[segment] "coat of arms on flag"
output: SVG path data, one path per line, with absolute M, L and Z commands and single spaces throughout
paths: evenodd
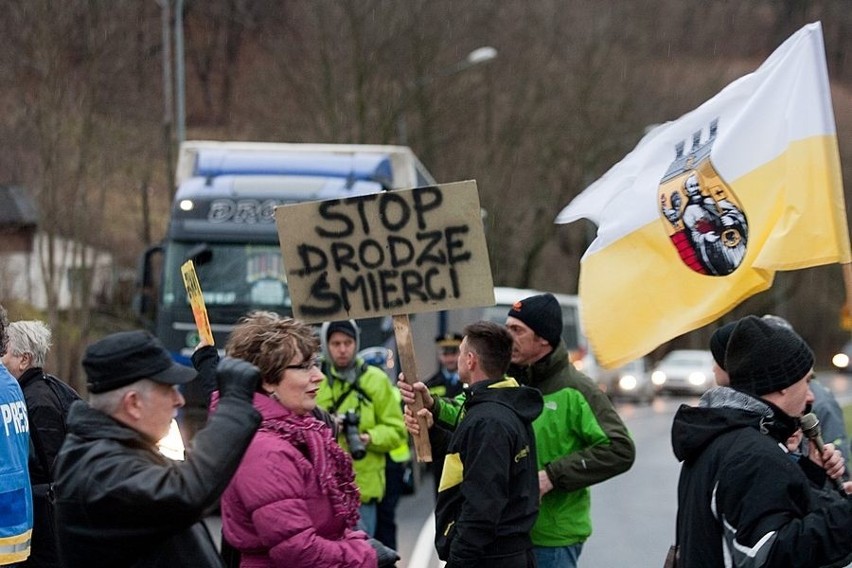
M 732 190 L 717 172 L 710 159 L 710 151 L 716 139 L 718 120 L 713 120 L 709 126 L 706 139 L 702 140 L 702 131 L 695 132 L 692 137 L 692 145 L 688 153 L 684 152 L 685 142 L 679 142 L 675 147 L 676 156 L 663 177 L 659 187 L 660 210 L 665 228 L 682 261 L 696 273 L 717 276 L 725 276 L 737 269 L 745 256 L 748 239 L 748 225 L 746 216 Z

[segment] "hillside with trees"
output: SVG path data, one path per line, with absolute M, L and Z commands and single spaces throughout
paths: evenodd
M 566 203 L 630 151 L 650 125 L 672 120 L 702 103 L 732 80 L 755 69 L 788 35 L 812 20 L 823 24 L 846 189 L 847 215 L 852 199 L 852 14 L 847 0 L 743 0 L 739 2 L 700 2 L 696 0 L 581 1 L 443 0 L 184 0 L 184 23 L 187 139 L 349 143 L 407 143 L 440 181 L 478 180 L 495 283 L 576 293 L 580 257 L 595 231 L 590 224 L 554 225 L 551 220 Z M 75 378 L 81 350 L 97 333 L 134 325 L 129 307 L 133 270 L 140 252 L 163 236 L 170 204 L 176 147 L 173 88 L 164 89 L 163 53 L 175 50 L 163 35 L 174 27 L 173 1 L 0 0 L 0 130 L 5 150 L 0 156 L 0 183 L 20 185 L 31 191 L 40 212 L 40 229 L 51 235 L 110 250 L 124 270 L 120 295 L 94 312 L 81 301 L 62 311 L 51 297 L 45 319 L 58 331 L 53 369 Z M 812 343 L 821 362 L 849 336 L 837 324 L 844 293 L 839 266 L 781 273 L 772 289 L 749 300 L 725 319 L 747 312 L 784 315 Z M 499 55 L 489 63 L 459 70 L 467 54 L 483 45 L 495 48 Z M 708 329 L 673 341 L 681 347 L 707 344 Z M 0 298 L 16 318 L 31 312 L 4 295 L 0 269 Z M 55 290 L 61 278 L 45 266 L 45 279 Z

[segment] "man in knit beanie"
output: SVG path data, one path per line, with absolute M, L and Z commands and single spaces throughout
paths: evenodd
M 508 312 L 506 327 L 514 339 L 509 374 L 523 384 L 537 388 L 543 396 L 546 410 L 533 422 L 539 466 L 540 514 L 530 534 L 538 568 L 571 568 L 576 566 L 584 543 L 591 532 L 590 505 L 590 486 L 627 471 L 635 460 L 635 448 L 626 427 L 609 400 L 591 379 L 578 371 L 570 361 L 568 351 L 562 339 L 562 310 L 557 299 L 550 293 L 531 296 L 516 302 Z M 415 390 L 424 394 L 424 408 L 429 409 L 440 427 L 452 430 L 458 422 L 461 408 L 460 399 L 431 398 L 423 383 L 409 386 L 400 382 L 399 388 L 407 404 L 413 403 Z M 418 427 L 407 422 L 413 434 Z
M 731 333 L 725 353 L 725 363 L 730 379 L 731 387 L 754 396 L 772 399 L 781 399 L 782 392 L 795 385 L 801 390 L 800 396 L 790 400 L 784 399 L 786 407 L 781 408 L 790 415 L 797 417 L 804 413 L 807 402 L 812 399 L 808 386 L 814 363 L 814 355 L 811 349 L 795 331 L 754 316 L 748 316 L 738 321 Z
M 563 324 L 561 307 L 553 294 L 547 294 L 536 295 L 517 302 L 512 307 L 508 313 L 508 318 L 513 318 L 521 322 L 552 348 L 556 348 L 560 344 Z
M 832 443 L 843 455 L 847 455 L 848 445 L 846 434 L 846 427 L 842 410 L 832 392 L 817 380 L 811 380 L 809 383 L 812 399 L 807 411 L 812 412 L 817 416 L 821 430 L 823 440 Z M 791 324 L 783 318 L 769 313 L 761 317 L 762 321 L 774 326 L 780 327 L 795 333 Z M 804 438 L 801 443 L 803 453 L 808 454 L 808 441 Z
M 842 458 L 830 442 L 820 450 L 814 443 L 807 458 L 793 460 L 785 443 L 799 428 L 799 419 L 814 399 L 808 384 L 813 376 L 814 353 L 792 327 L 749 315 L 732 325 L 721 362 L 730 376 L 730 388 L 710 389 L 695 408 L 683 404 L 676 413 L 672 430 L 672 446 L 677 459 L 683 462 L 678 489 L 677 531 L 678 567 L 715 566 L 803 567 L 830 565 L 852 554 L 852 499 L 816 499 L 813 487 L 825 487 L 828 475 L 835 478 L 843 472 Z
M 393 385 L 386 373 L 378 367 L 369 364 L 358 354 L 360 347 L 360 330 L 354 320 L 324 322 L 320 336 L 325 359 L 322 370 L 326 378 L 320 385 L 316 398 L 317 405 L 343 422 L 345 416 L 349 428 L 356 428 L 360 439 L 366 450 L 365 455 L 354 460 L 353 466 L 361 500 L 360 513 L 364 530 L 371 536 L 375 536 L 379 520 L 379 503 L 386 495 L 387 486 L 386 467 L 394 451 L 407 442 L 401 407 Z M 352 451 L 345 425 L 338 432 L 338 442 L 346 451 Z M 384 534 L 385 545 L 390 546 L 394 537 L 392 526 L 389 534 Z

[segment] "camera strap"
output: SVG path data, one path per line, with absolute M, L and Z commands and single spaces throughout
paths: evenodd
M 349 388 L 342 393 L 340 397 L 336 398 L 327 410 L 331 415 L 336 414 L 338 409 L 346 398 L 353 392 L 357 392 L 363 400 L 365 400 L 372 405 L 372 399 L 362 388 L 359 383 L 360 375 L 367 371 L 367 366 L 365 363 L 359 370 L 359 374 L 352 383 L 349 383 Z M 330 367 L 325 374 L 330 377 L 333 376 Z M 336 378 L 337 381 L 342 379 Z

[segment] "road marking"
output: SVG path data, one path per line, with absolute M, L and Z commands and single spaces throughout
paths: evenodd
M 426 519 L 420 530 L 414 549 L 412 550 L 410 562 L 407 564 L 408 568 L 433 568 L 436 566 L 443 567 L 445 563 L 436 559 L 434 545 L 435 531 L 434 510 Z

